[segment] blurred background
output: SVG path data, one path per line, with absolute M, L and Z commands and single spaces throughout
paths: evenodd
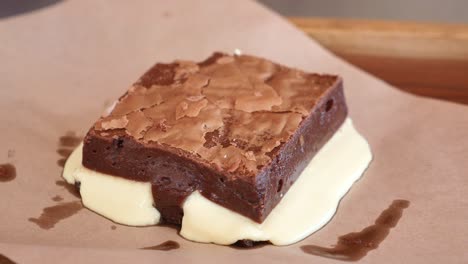
M 453 23 L 468 23 L 468 0 L 359 0 L 294 0 L 290 1 L 284 0 L 257 0 L 285 16 L 303 16 L 326 17 L 352 18 L 402 20 L 444 22 Z M 43 7 L 62 1 L 63 0 L 0 0 L 0 18 L 9 16 Z
M 258 0 L 278 12 L 286 16 L 309 16 L 330 17 L 353 18 L 376 19 L 399 20 L 427 21 L 457 23 L 468 23 L 468 0 L 325 0 L 295 0 L 291 1 L 279 0 Z
M 317 0 L 257 0 L 265 5 L 286 17 L 296 26 L 338 56 L 356 66 L 382 79 L 398 88 L 411 93 L 468 104 L 468 0 L 329 0 L 325 1 Z
M 339 57 L 401 89 L 411 93 L 468 104 L 468 0 L 302 0 L 256 0 L 282 15 L 303 32 Z M 66 0 L 0 0 L 0 19 L 35 11 L 65 2 Z M 113 0 L 108 0 L 110 8 Z

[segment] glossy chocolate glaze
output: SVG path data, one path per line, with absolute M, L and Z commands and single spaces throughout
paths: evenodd
M 367 227 L 360 231 L 347 234 L 339 237 L 336 245 L 332 247 L 324 247 L 313 245 L 302 246 L 301 248 L 305 253 L 313 255 L 347 261 L 356 261 L 362 259 L 370 251 L 378 248 L 380 244 L 388 235 L 391 229 L 395 227 L 402 216 L 403 210 L 409 206 L 409 201 L 403 200 L 394 200 L 390 206 L 380 214 L 380 215 L 371 226 Z

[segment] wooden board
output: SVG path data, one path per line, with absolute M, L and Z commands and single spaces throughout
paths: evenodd
M 406 22 L 358 20 L 307 18 L 289 18 L 293 23 L 313 38 L 339 56 L 351 63 L 404 90 L 416 94 L 468 104 L 468 25 L 438 24 Z

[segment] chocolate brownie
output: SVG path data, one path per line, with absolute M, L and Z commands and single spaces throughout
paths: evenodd
M 341 79 L 337 76 L 313 74 L 286 67 L 258 57 L 243 55 L 239 56 L 216 53 L 203 62 L 177 61 L 167 64 L 159 63 L 146 72 L 118 101 L 112 111 L 99 119 L 89 131 L 84 140 L 83 165 L 92 170 L 137 181 L 151 182 L 155 205 L 166 223 L 180 224 L 183 215 L 182 206 L 184 199 L 194 191 L 198 191 L 209 200 L 258 222 L 262 222 L 279 202 L 312 158 L 342 124 L 347 114 Z

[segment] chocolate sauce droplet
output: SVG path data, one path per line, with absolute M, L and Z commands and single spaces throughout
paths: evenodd
M 0 254 L 0 264 L 15 264 L 17 263 L 13 261 L 4 255 L 2 254 Z
M 64 167 L 67 160 L 66 158 L 62 158 L 58 160 L 57 161 L 57 165 L 58 165 L 63 168 Z
M 58 150 L 57 148 L 57 153 L 62 156 L 62 157 L 67 158 L 70 156 L 73 151 L 73 149 L 65 148 L 59 148 Z
M 330 248 L 313 245 L 306 245 L 301 247 L 302 251 L 308 254 L 334 259 L 346 261 L 356 261 L 362 259 L 370 251 L 378 248 L 379 244 L 388 236 L 390 229 L 395 227 L 402 216 L 403 210 L 409 206 L 409 201 L 403 200 L 394 200 L 390 206 L 380 214 L 373 225 L 365 228 L 359 232 L 355 232 L 340 236 L 336 245 Z
M 9 158 L 13 158 L 15 155 L 15 150 L 11 149 L 9 151 L 8 149 L 7 156 Z
M 59 145 L 62 147 L 73 147 L 71 148 L 78 146 L 82 140 L 82 137 L 77 136 L 74 132 L 68 131 L 65 135 L 60 137 L 59 140 Z
M 14 180 L 16 177 L 16 170 L 15 166 L 9 163 L 5 164 L 0 164 L 0 182 L 8 182 Z
M 62 201 L 63 199 L 64 198 L 59 195 L 57 195 L 53 197 L 52 200 L 56 202 Z
M 78 136 L 73 132 L 68 131 L 65 135 L 60 137 L 59 140 L 59 149 L 58 147 L 57 152 L 61 157 L 57 162 L 57 163 L 60 167 L 64 167 L 66 162 L 68 158 L 76 147 L 79 145 L 83 138 Z
M 114 225 L 112 225 L 111 228 L 111 230 L 116 230 L 118 228 Z
M 75 185 L 69 184 L 66 181 L 62 180 L 58 180 L 54 183 L 58 186 L 60 186 L 66 189 L 69 193 L 78 198 L 81 198 L 79 190 L 80 183 L 79 182 L 75 182 Z
M 178 249 L 180 246 L 177 242 L 170 240 L 167 241 L 162 243 L 158 245 L 147 247 L 142 248 L 140 249 L 147 250 L 153 250 L 168 251 L 176 249 Z
M 28 220 L 36 224 L 41 228 L 47 230 L 52 228 L 59 222 L 75 214 L 83 208 L 80 201 L 74 201 L 72 202 L 63 203 L 53 206 L 44 208 L 42 213 L 40 217 L 36 218 L 29 218 Z

